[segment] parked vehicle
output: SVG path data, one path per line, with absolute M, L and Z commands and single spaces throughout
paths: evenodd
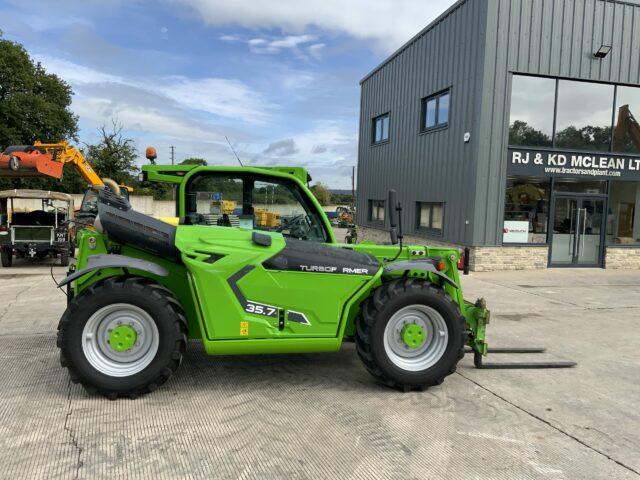
M 328 219 L 306 184 L 308 173 L 297 167 L 241 167 L 174 165 L 147 165 L 142 167 L 144 180 L 166 182 L 177 186 L 178 225 L 171 225 L 133 210 L 129 203 L 105 189 L 99 191 L 94 229 L 83 229 L 79 235 L 78 265 L 58 286 L 67 286 L 69 304 L 59 323 L 57 341 L 62 366 L 68 368 L 71 380 L 82 384 L 88 390 L 114 399 L 120 396 L 135 398 L 160 387 L 180 365 L 189 338 L 201 340 L 207 353 L 215 355 L 322 352 L 340 350 L 343 341 L 355 341 L 357 352 L 368 370 L 380 383 L 406 391 L 438 385 L 455 370 L 466 349 L 473 353 L 476 367 L 503 368 L 507 365 L 482 364 L 482 356 L 489 352 L 484 333 L 490 316 L 484 300 L 465 301 L 457 269 L 461 254 L 458 248 L 402 244 L 401 209 L 395 190 L 389 191 L 390 244 L 363 243 L 347 245 L 337 243 Z M 570 367 L 573 361 L 539 364 L 509 364 L 509 368 Z
M 13 190 L 0 191 L 0 254 L 2 267 L 12 267 L 13 257 L 24 258 L 41 259 L 53 256 L 59 256 L 62 266 L 69 266 L 69 258 L 75 252 L 75 232 L 69 221 L 73 219 L 74 212 L 72 196 L 64 193 L 39 190 Z M 34 200 L 40 200 L 39 208 L 34 208 Z

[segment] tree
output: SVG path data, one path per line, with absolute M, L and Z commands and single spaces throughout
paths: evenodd
M 31 144 L 36 140 L 47 142 L 57 142 L 63 140 L 75 140 L 78 131 L 77 118 L 70 110 L 72 91 L 70 86 L 56 75 L 47 73 L 43 66 L 33 61 L 22 45 L 2 38 L 0 30 L 0 151 L 11 145 L 20 145 Z M 74 192 L 78 184 L 85 185 L 77 174 L 66 172 L 62 181 L 49 178 L 0 178 L 0 189 L 21 188 L 41 189 Z
M 329 190 L 325 185 L 320 182 L 318 182 L 310 188 L 312 192 L 318 201 L 322 205 L 330 205 L 331 201 L 331 194 Z
M 331 193 L 331 203 L 337 205 L 351 205 L 353 201 L 352 195 L 349 193 L 350 194 L 340 193 Z
M 182 165 L 192 165 L 207 166 L 208 164 L 206 160 L 201 158 L 191 157 L 193 158 L 188 158 L 179 163 Z
M 99 128 L 101 139 L 96 145 L 87 145 L 85 152 L 85 156 L 99 175 L 103 178 L 110 178 L 119 183 L 124 183 L 130 185 L 136 181 L 136 176 L 138 169 L 136 162 L 137 156 L 134 143 L 132 139 L 124 137 L 122 133 L 123 126 L 112 119 L 112 126 L 109 131 L 105 125 Z
M 67 83 L 54 74 L 47 73 L 41 63 L 34 63 L 22 45 L 2 38 L 0 31 L 0 148 L 5 149 L 8 145 L 22 144 L 31 144 L 36 140 L 47 142 L 56 142 L 67 139 L 76 139 L 78 129 L 77 118 L 70 110 L 72 90 Z
M 556 145 L 563 148 L 572 148 L 580 150 L 589 150 L 606 151 L 610 149 L 611 127 L 586 126 L 579 129 L 571 125 L 556 133 Z
M 516 120 L 509 126 L 509 145 L 516 145 L 539 146 L 551 146 L 551 139 L 549 135 L 547 135 L 541 131 L 537 130 L 525 122 L 520 120 Z

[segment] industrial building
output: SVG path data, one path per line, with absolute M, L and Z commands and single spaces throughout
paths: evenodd
M 477 270 L 565 267 L 640 268 L 640 127 L 636 118 L 640 119 L 640 1 L 568 0 L 460 0 L 362 79 L 358 161 L 357 220 L 364 238 L 380 240 L 388 235 L 387 189 L 394 187 L 403 206 L 402 219 L 407 240 L 427 244 L 451 244 L 470 247 L 471 268 Z

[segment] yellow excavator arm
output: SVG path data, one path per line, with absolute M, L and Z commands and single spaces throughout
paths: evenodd
M 82 176 L 90 185 L 100 187 L 105 185 L 104 181 L 100 177 L 86 160 L 80 151 L 66 142 L 47 144 L 36 141 L 33 146 L 39 149 L 44 149 L 47 153 L 51 154 L 54 160 L 64 164 L 72 164 Z
M 119 185 L 113 180 L 106 178 L 101 178 L 79 150 L 65 142 L 51 143 L 44 143 L 37 141 L 32 145 L 19 145 L 7 147 L 0 155 L 0 177 L 51 177 L 61 179 L 64 167 L 68 164 L 73 165 L 87 183 L 93 187 L 101 188 L 107 186 L 118 195 L 124 194 L 127 198 L 133 189 L 125 185 Z
M 622 151 L 627 138 L 629 138 L 636 148 L 636 149 L 640 150 L 640 126 L 630 110 L 628 105 L 621 105 L 618 110 L 618 119 L 613 134 L 613 143 L 615 151 Z

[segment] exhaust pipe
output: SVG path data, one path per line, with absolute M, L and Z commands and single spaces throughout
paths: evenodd
M 109 178 L 104 178 L 103 181 L 104 185 L 110 189 L 115 195 L 120 196 L 121 196 L 121 190 L 119 185 L 113 180 Z

